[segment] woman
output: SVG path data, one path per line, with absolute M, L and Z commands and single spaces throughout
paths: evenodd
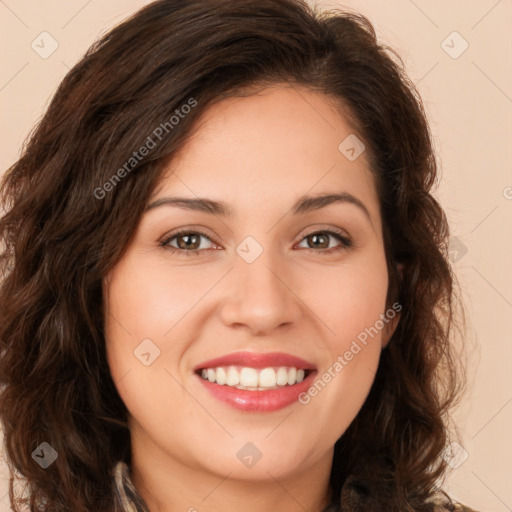
M 447 412 L 460 396 L 464 384 L 449 341 L 454 326 L 454 278 L 447 260 L 448 229 L 445 214 L 430 192 L 438 176 L 429 129 L 420 99 L 394 52 L 378 43 L 369 20 L 349 12 L 318 13 L 297 0 L 152 2 L 102 38 L 66 76 L 19 160 L 4 175 L 1 191 L 5 212 L 0 227 L 3 242 L 1 304 L 0 414 L 9 466 L 28 480 L 30 510 L 65 511 L 277 510 L 354 511 L 437 511 L 470 509 L 454 502 L 439 488 L 447 466 Z

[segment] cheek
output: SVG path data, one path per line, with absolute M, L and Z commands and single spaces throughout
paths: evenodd
M 145 339 L 150 339 L 162 346 L 171 336 L 170 332 L 191 307 L 198 299 L 199 292 L 203 293 L 201 286 L 201 277 L 195 277 L 188 273 L 187 279 L 180 279 L 179 271 L 172 272 L 157 265 L 148 265 L 143 261 L 136 263 L 120 265 L 112 275 L 109 288 L 108 308 L 110 315 L 106 316 L 107 333 L 109 338 L 118 345 L 121 339 L 126 351 L 129 345 L 132 350 Z
M 174 378 L 181 381 L 178 364 L 186 350 L 191 331 L 191 322 L 195 322 L 193 307 L 210 286 L 206 287 L 203 276 L 198 273 L 181 273 L 176 269 L 170 270 L 157 265 L 148 265 L 144 262 L 129 258 L 116 266 L 109 279 L 108 294 L 104 294 L 106 307 L 105 330 L 107 359 L 113 380 L 123 401 L 135 417 L 137 411 L 143 415 L 152 410 L 158 415 L 163 410 L 172 410 L 179 388 Z
M 186 400 L 177 381 L 181 379 L 177 373 L 174 361 L 178 361 L 184 346 L 177 341 L 173 327 L 185 313 L 183 298 L 178 299 L 174 287 L 162 278 L 162 273 L 158 272 L 159 279 L 155 278 L 153 269 L 148 268 L 147 272 L 130 272 L 128 267 L 118 266 L 110 281 L 108 293 L 108 310 L 105 320 L 106 350 L 108 363 L 115 386 L 130 415 L 148 431 L 162 429 L 161 435 L 163 439 L 167 433 L 175 431 L 175 415 L 172 411 L 180 410 L 183 417 L 190 417 L 197 414 Z
M 342 434 L 354 419 L 365 401 L 375 377 L 381 352 L 382 316 L 385 312 L 385 304 L 388 282 L 385 258 L 381 258 L 360 266 L 341 266 L 326 273 L 318 273 L 314 284 L 308 288 L 307 297 L 303 300 L 317 315 L 321 321 L 327 357 L 323 361 L 323 365 L 303 402 L 314 408 L 314 415 L 319 421 L 331 424 L 334 438 Z
M 332 267 L 308 274 L 315 275 L 315 279 L 309 279 L 303 285 L 300 295 L 322 323 L 327 336 L 330 352 L 339 354 L 345 352 L 350 346 L 352 341 L 358 337 L 364 338 L 364 333 L 377 322 L 385 311 L 385 306 L 388 284 L 387 270 L 384 258 L 374 258 L 370 261 L 358 261 L 351 264 L 341 265 L 336 268 Z M 380 332 L 373 339 L 380 338 Z

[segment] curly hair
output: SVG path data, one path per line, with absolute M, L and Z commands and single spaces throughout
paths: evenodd
M 348 477 L 360 468 L 378 482 L 379 496 L 388 511 L 430 510 L 426 504 L 448 468 L 442 454 L 450 436 L 449 411 L 463 395 L 465 370 L 450 337 L 461 326 L 456 315 L 460 299 L 448 256 L 449 229 L 445 213 L 431 193 L 439 178 L 434 146 L 422 101 L 397 52 L 379 41 L 368 18 L 346 9 L 320 11 L 301 0 L 159 0 L 149 4 L 101 37 L 63 79 L 43 117 L 24 144 L 20 158 L 4 174 L 0 187 L 0 198 L 4 211 L 1 219 L 0 290 L 0 420 L 10 474 L 9 495 L 12 506 L 29 505 L 31 511 L 76 512 L 113 509 L 115 497 L 111 475 L 116 461 L 130 461 L 131 451 L 126 408 L 119 395 L 108 368 L 105 349 L 103 279 L 121 258 L 168 161 L 185 142 L 199 116 L 212 104 L 232 95 L 250 94 L 253 87 L 284 83 L 320 92 L 333 100 L 365 145 L 379 197 L 389 281 L 386 306 L 398 301 L 403 307 L 398 325 L 382 355 L 373 386 L 357 417 L 335 444 L 330 483 L 338 507 L 340 490 Z M 50 467 L 43 470 L 32 455 L 46 441 L 59 455 Z M 148 155 L 133 162 L 133 155 L 161 125 L 158 144 Z M 173 126 L 163 125 L 183 105 L 192 105 L 191 98 L 197 103 Z M 15 496 L 14 476 L 25 478 L 29 496 Z M 126 161 L 132 161 L 131 169 L 115 173 Z

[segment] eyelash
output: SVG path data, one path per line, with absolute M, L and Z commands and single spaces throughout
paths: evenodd
M 343 234 L 345 233 L 341 231 L 335 230 L 327 230 L 315 231 L 304 236 L 301 240 L 301 242 L 306 238 L 313 235 L 324 234 L 332 236 L 342 243 L 341 245 L 328 249 L 318 250 L 310 248 L 306 248 L 306 250 L 314 252 L 320 252 L 324 254 L 332 254 L 346 250 L 352 246 L 352 241 Z M 171 235 L 160 242 L 160 245 L 166 249 L 171 251 L 171 255 L 179 251 L 189 256 L 199 255 L 197 254 L 206 249 L 185 250 L 167 245 L 170 241 L 183 235 L 199 235 L 204 237 L 214 244 L 216 243 L 205 233 L 199 230 L 182 230 Z

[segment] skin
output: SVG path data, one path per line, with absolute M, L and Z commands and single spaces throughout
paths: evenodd
M 206 110 L 188 142 L 174 158 L 149 202 L 167 196 L 205 197 L 227 203 L 234 212 L 230 218 L 164 205 L 143 214 L 128 250 L 104 282 L 108 363 L 119 394 L 128 408 L 133 451 L 132 479 L 153 512 L 181 511 L 321 511 L 330 498 L 328 482 L 335 443 L 355 418 L 371 388 L 382 350 L 396 326 L 396 321 L 386 325 L 307 405 L 298 403 L 274 412 L 243 412 L 213 398 L 192 371 L 195 364 L 240 350 L 259 352 L 287 352 L 315 363 L 320 377 L 351 345 L 358 335 L 384 314 L 388 281 L 378 197 L 365 154 L 350 162 L 337 147 L 353 130 L 325 95 L 280 84 L 250 96 L 225 99 Z M 301 215 L 292 215 L 291 207 L 300 196 L 344 191 L 356 196 L 368 209 L 370 219 L 355 204 L 338 203 Z M 209 237 L 192 241 L 199 254 L 173 253 L 158 242 L 182 228 L 205 231 Z M 308 235 L 338 228 L 353 241 L 353 246 L 328 255 L 325 248 L 340 246 L 341 242 L 331 235 L 318 248 Z M 238 255 L 235 248 L 248 236 L 252 236 L 264 250 L 251 265 Z M 147 367 L 132 352 L 147 337 L 160 349 L 160 355 Z M 248 469 L 235 455 L 248 442 L 255 444 L 263 457 Z M 167 243 L 175 248 L 184 246 L 184 236 Z

